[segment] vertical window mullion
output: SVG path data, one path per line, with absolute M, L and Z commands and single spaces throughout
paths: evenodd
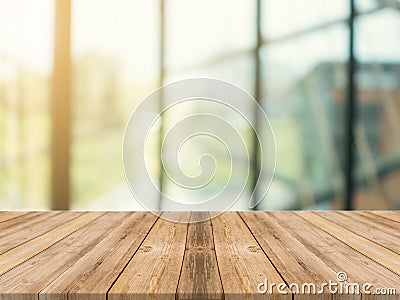
M 51 123 L 52 121 L 51 146 L 51 169 L 52 173 L 51 182 L 51 209 L 56 210 L 66 210 L 70 208 L 70 176 L 69 172 L 70 166 L 70 143 L 71 121 L 71 62 L 70 43 L 71 21 L 71 0 L 55 0 L 54 53 L 54 62 L 52 80 Z
M 160 10 L 160 33 L 159 37 L 160 41 L 159 54 L 159 86 L 162 87 L 165 82 L 165 0 L 159 0 Z M 158 209 L 161 210 L 162 206 L 163 195 L 164 187 L 164 178 L 165 172 L 163 164 L 161 155 L 163 138 L 164 138 L 164 115 L 161 115 L 160 123 L 159 136 L 159 150 L 158 148 L 160 170 L 159 177 L 159 190 L 160 190 L 158 202 Z M 163 97 L 162 92 L 159 98 L 159 112 L 161 113 L 163 109 L 164 105 Z
M 261 106 L 262 90 L 263 90 L 262 85 L 261 62 L 260 52 L 262 47 L 263 41 L 261 30 L 261 10 L 262 0 L 256 0 L 256 47 L 254 53 L 255 74 L 254 75 L 254 98 Z M 257 107 L 254 112 L 254 123 L 255 125 L 253 139 L 253 149 L 251 169 L 252 175 L 252 191 L 255 202 L 253 203 L 257 203 L 259 199 L 257 188 L 257 182 L 260 176 L 260 172 L 259 145 L 259 141 L 257 135 L 259 124 L 259 119 Z M 257 210 L 257 206 L 252 209 Z
M 355 76 L 356 72 L 356 63 L 354 47 L 355 41 L 355 21 L 356 13 L 354 0 L 350 0 L 350 16 L 348 25 L 349 27 L 349 53 L 347 71 L 348 75 L 347 98 L 346 127 L 346 146 L 345 151 L 346 163 L 345 168 L 346 172 L 345 177 L 346 187 L 344 209 L 349 210 L 354 209 L 353 198 L 354 200 L 354 173 L 355 163 L 354 150 L 355 144 L 354 127 L 356 116 L 356 108 L 357 100 Z

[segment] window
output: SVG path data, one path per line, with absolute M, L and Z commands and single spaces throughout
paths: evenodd
M 131 113 L 143 98 L 162 84 L 191 77 L 212 77 L 232 82 L 253 95 L 266 111 L 275 134 L 277 157 L 275 177 L 268 195 L 256 209 L 320 209 L 345 208 L 374 209 L 399 208 L 400 160 L 400 95 L 400 1 L 396 0 L 322 0 L 256 0 L 188 1 L 172 0 L 90 0 L 82 1 L 70 0 L 63 2 L 71 11 L 70 25 L 63 29 L 72 48 L 61 63 L 71 66 L 71 77 L 60 81 L 72 94 L 66 98 L 73 111 L 66 124 L 72 135 L 65 138 L 64 157 L 69 156 L 68 166 L 56 171 L 65 173 L 60 182 L 57 174 L 50 172 L 60 157 L 51 155 L 54 144 L 51 133 L 58 132 L 51 109 L 55 104 L 51 75 L 58 65 L 54 61 L 57 32 L 54 20 L 65 15 L 54 0 L 36 0 L 34 5 L 26 0 L 2 0 L 0 4 L 0 143 L 0 209 L 44 209 L 52 207 L 51 191 L 56 181 L 71 193 L 62 200 L 69 209 L 142 209 L 130 194 L 124 179 L 121 150 L 124 130 Z M 158 182 L 165 179 L 158 155 L 160 134 L 167 131 L 184 115 L 211 109 L 234 122 L 242 123 L 234 115 L 216 106 L 184 105 L 168 112 L 150 138 L 150 171 Z M 197 158 L 204 151 L 213 153 L 222 160 L 216 181 L 208 187 L 210 195 L 222 187 L 227 170 L 222 146 L 201 137 L 188 143 L 182 156 L 182 168 L 193 175 L 198 171 Z M 254 137 L 248 126 L 243 125 L 240 130 L 254 161 L 261 161 L 259 149 L 253 147 Z M 193 200 L 198 197 L 165 180 L 164 192 Z M 251 181 L 234 209 L 248 209 L 247 201 L 256 178 L 256 170 L 251 169 Z M 164 208 L 157 194 L 149 193 L 156 208 Z M 354 118 L 347 118 L 351 102 L 356 104 Z M 354 130 L 354 140 L 349 145 L 350 127 Z M 234 150 L 232 154 L 241 158 L 243 154 Z M 141 174 L 135 174 L 135 180 L 141 181 Z M 354 34 L 352 47 L 350 33 Z
M 50 75 L 52 70 L 53 24 L 53 1 L 47 0 L 39 0 L 34 2 L 22 0 L 6 0 L 0 2 L 0 148 L 0 203 L 1 209 L 44 209 L 49 207 L 50 170 L 49 166 L 50 160 L 50 118 L 49 114 L 50 94 Z

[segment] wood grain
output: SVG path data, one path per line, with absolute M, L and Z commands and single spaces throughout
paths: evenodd
M 97 218 L 83 227 L 51 246 L 45 251 L 41 252 L 18 266 L 9 271 L 0 277 L 0 299 L 12 299 L 16 295 L 22 300 L 38 300 L 38 294 L 63 273 L 71 267 L 82 257 L 94 247 L 117 226 L 126 215 L 125 213 L 95 213 Z
M 245 297 L 253 299 L 291 299 L 291 294 L 282 278 L 268 259 L 251 233 L 238 214 L 234 212 L 227 212 L 217 217 L 212 220 L 215 248 L 225 295 L 225 299 L 241 299 Z M 278 294 L 276 290 L 269 294 L 260 294 L 257 289 L 258 285 L 266 279 L 277 284 L 281 284 L 285 287 L 281 289 L 288 294 Z
M 377 213 L 369 211 L 358 211 L 353 213 L 356 215 L 360 215 L 368 219 L 370 223 L 377 226 L 381 225 L 385 229 L 393 231 L 398 232 L 400 221 L 400 219 L 396 218 L 396 214 L 388 214 L 391 212 L 387 211 L 386 213 Z
M 215 252 L 212 226 L 210 220 L 202 222 L 197 222 L 189 224 L 185 251 L 181 274 L 177 291 L 176 298 L 181 300 L 192 299 L 224 299 L 223 291 L 218 269 L 218 265 Z M 207 212 L 191 212 L 191 220 L 199 220 L 206 219 L 211 215 Z
M 400 277 L 388 270 L 369 258 L 354 250 L 345 243 L 339 241 L 334 237 L 322 230 L 313 226 L 313 225 L 291 212 L 273 212 L 268 215 L 275 219 L 279 224 L 290 232 L 294 239 L 296 239 L 307 248 L 306 252 L 311 252 L 320 258 L 333 270 L 337 273 L 341 272 L 345 272 L 348 278 L 347 283 L 363 283 L 368 282 L 372 284 L 376 287 L 393 287 L 400 288 Z M 371 295 L 363 295 L 363 298 L 371 298 Z M 336 280 L 336 276 L 329 279 Z
M 79 300 L 156 299 L 278 299 L 381 300 L 400 300 L 400 259 L 399 255 L 400 235 L 399 212 L 226 212 L 212 219 L 201 222 L 185 223 L 206 218 L 218 212 L 167 212 L 154 214 L 147 212 L 0 212 L 0 300 Z M 320 288 L 322 284 L 336 280 L 337 272 L 345 272 L 348 277 L 343 283 L 371 283 L 374 288 L 395 288 L 398 292 L 392 295 L 360 294 L 332 294 L 325 288 L 322 294 L 308 293 L 299 293 L 295 286 L 311 283 Z M 269 291 L 261 294 L 257 289 L 265 287 L 265 282 Z M 278 292 L 277 284 L 282 284 Z
M 328 212 L 320 212 L 317 214 L 337 224 L 342 226 L 356 234 L 365 238 L 373 242 L 379 240 L 379 244 L 396 253 L 400 255 L 400 244 L 397 242 L 400 238 L 400 223 L 395 230 L 395 228 L 387 226 L 382 226 L 379 224 L 380 218 L 377 216 L 366 213 L 361 213 L 339 212 L 333 215 Z
M 101 299 L 105 299 L 108 290 L 136 252 L 145 237 L 157 219 L 155 215 L 142 212 L 136 212 L 136 213 L 124 215 L 119 224 L 104 237 L 104 239 L 97 244 L 77 261 L 67 270 L 42 291 L 40 292 L 39 299 L 67 299 L 84 299 L 88 300 Z
M 394 272 L 398 275 L 400 275 L 400 256 L 377 243 L 371 241 L 354 233 L 342 226 L 332 222 L 314 213 L 295 212 L 300 216 L 315 226 L 323 230 L 337 238 L 339 240 L 345 243 L 355 250 L 361 253 L 382 265 L 383 266 Z
M 307 247 L 293 237 L 291 233 L 274 218 L 270 214 L 264 213 L 253 213 L 241 212 L 240 214 L 272 263 L 279 271 L 285 282 L 301 287 L 303 283 L 313 283 L 319 286 L 328 281 L 336 278 L 336 270 L 332 269 L 328 264 L 317 255 L 307 249 Z M 301 299 L 308 299 L 307 295 L 296 294 L 294 298 Z M 330 299 L 332 295 L 324 294 L 319 297 L 325 299 Z M 286 217 L 291 218 L 287 214 Z
M 176 292 L 185 250 L 188 224 L 184 223 L 168 221 L 159 218 L 153 228 L 135 255 L 109 292 L 108 297 L 109 300 L 122 299 L 175 299 Z M 186 221 L 189 217 L 190 213 L 175 213 L 177 218 Z M 172 217 L 174 213 L 169 213 L 168 219 Z
M 16 247 L 0 255 L 0 275 L 1 275 L 8 271 L 56 243 L 75 231 L 91 222 L 102 214 L 96 213 L 87 213 L 75 219 L 63 224 L 57 228 Z
M 33 218 L 30 218 L 29 221 L 24 222 L 17 225 L 12 225 L 7 229 L 3 229 L 0 234 L 0 255 L 22 244 L 56 228 L 62 224 L 74 219 L 82 214 L 78 212 L 66 212 L 62 213 L 58 212 L 47 212 L 49 213 L 42 214 Z
M 11 219 L 16 218 L 23 215 L 28 213 L 29 212 L 15 211 L 1 211 L 0 216 L 0 223 L 3 222 L 7 221 Z
M 4 218 L 4 222 L 0 222 L 0 228 L 1 232 L 6 232 L 7 230 L 14 231 L 18 231 L 18 227 L 20 226 L 24 226 L 30 224 L 32 223 L 30 222 L 37 222 L 37 219 L 45 219 L 47 215 L 42 212 L 28 212 L 30 213 L 23 214 L 14 218 L 8 218 L 9 214 L 7 212 L 5 217 Z M 48 218 L 51 214 L 55 214 L 53 212 L 49 212 Z
M 386 218 L 400 223 L 400 215 L 399 211 L 376 211 L 374 212 L 370 212 L 370 213 Z

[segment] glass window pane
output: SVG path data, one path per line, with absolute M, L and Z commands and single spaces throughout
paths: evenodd
M 263 34 L 265 39 L 273 39 L 288 34 L 296 32 L 330 22 L 336 20 L 346 18 L 349 14 L 349 4 L 348 0 L 337 0 L 333 1 L 329 0 L 304 0 L 300 1 L 294 0 L 281 0 L 277 1 L 273 0 L 265 0 L 262 2 Z
M 172 73 L 167 73 L 166 79 L 166 83 L 189 78 L 202 77 L 209 77 L 218 79 L 228 81 L 244 89 L 251 94 L 253 94 L 254 86 L 254 57 L 251 52 L 247 54 L 233 57 L 233 58 L 222 59 L 211 64 L 206 64 L 202 66 L 198 66 L 195 68 L 188 68 L 183 72 Z
M 53 20 L 54 0 L 39 0 L 34 2 L 27 0 L 5 0 L 0 2 L 0 149 L 0 203 L 1 209 L 45 209 L 49 207 L 49 187 L 50 177 L 49 158 L 50 114 L 49 110 L 50 88 L 50 77 L 52 69 L 53 53 Z
M 255 1 L 241 0 L 229 0 L 217 1 L 207 0 L 203 1 L 189 0 L 182 1 L 176 0 L 166 1 L 166 63 L 169 70 L 175 72 L 180 69 L 193 65 L 197 65 L 210 59 L 219 56 L 246 49 L 250 49 L 255 46 Z
M 230 169 L 230 155 L 236 163 L 240 161 L 238 165 L 240 174 L 247 174 L 248 164 L 246 158 L 246 153 L 241 151 L 240 145 L 241 139 L 227 151 L 219 141 L 212 137 L 204 135 L 189 138 L 179 155 L 181 164 L 168 166 L 173 170 L 180 168 L 192 176 L 198 175 L 200 158 L 205 154 L 210 154 L 214 157 L 216 165 L 216 173 L 214 179 L 204 188 L 192 191 L 188 189 L 181 188 L 170 180 L 165 177 L 165 193 L 185 203 L 188 199 L 195 201 L 204 201 L 221 192 L 228 201 L 244 188 L 244 192 L 236 203 L 231 209 L 248 209 L 248 203 L 251 192 L 250 187 L 251 181 L 247 181 L 247 186 L 241 186 L 240 176 L 236 174 L 230 178 L 236 182 L 237 191 L 229 189 L 229 195 L 224 189 L 225 184 L 229 181 Z M 254 56 L 249 54 L 203 66 L 183 73 L 169 74 L 167 82 L 196 77 L 211 77 L 230 82 L 252 94 L 254 89 Z M 196 102 L 181 104 L 173 109 L 169 110 L 164 119 L 164 126 L 165 134 L 187 117 L 199 114 L 215 115 L 230 123 L 242 138 L 250 155 L 252 155 L 252 131 L 250 126 L 240 114 L 221 104 L 200 101 Z M 227 142 L 239 136 L 228 135 L 228 129 L 219 132 L 219 138 L 223 141 Z M 252 115 L 249 106 L 243 103 L 239 110 L 246 115 Z M 172 209 L 161 206 L 165 209 Z
M 355 2 L 356 8 L 358 13 L 369 12 L 379 10 L 385 8 L 385 7 L 397 9 L 400 7 L 400 1 L 398 0 L 356 0 Z
M 343 141 L 344 131 L 343 96 L 346 90 L 346 68 L 344 64 L 347 58 L 347 28 L 344 24 L 335 26 L 307 35 L 302 35 L 283 42 L 267 45 L 262 50 L 264 81 L 264 95 L 263 104 L 269 116 L 275 135 L 277 150 L 277 162 L 275 178 L 270 191 L 260 208 L 267 209 L 327 208 L 341 205 L 339 197 L 343 184 Z
M 72 25 L 73 83 L 73 116 L 72 169 L 72 192 L 73 208 L 80 209 L 142 209 L 133 199 L 124 180 L 122 164 L 122 143 L 124 130 L 131 113 L 139 102 L 158 85 L 159 55 L 159 1 L 153 0 L 146 1 L 134 0 L 115 1 L 103 0 L 88 0 L 84 1 L 73 1 Z
M 400 97 L 400 16 L 399 10 L 385 9 L 375 13 L 359 17 L 356 24 L 357 36 L 356 48 L 359 65 L 357 76 L 358 92 L 358 114 L 359 120 L 356 126 L 357 165 L 358 187 L 356 197 L 356 209 L 387 209 L 400 208 L 400 195 L 399 191 L 400 177 Z

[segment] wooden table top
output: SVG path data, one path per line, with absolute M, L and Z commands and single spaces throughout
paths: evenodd
M 0 212 L 0 299 L 110 299 L 288 299 L 297 298 L 333 299 L 337 297 L 349 299 L 372 298 L 400 299 L 400 212 L 228 212 L 210 220 L 199 223 L 173 223 L 146 212 Z M 341 293 L 327 287 L 328 282 L 335 282 L 338 286 L 348 284 L 371 284 L 370 288 L 360 291 L 362 295 L 348 295 L 345 290 Z M 187 218 L 191 213 L 181 213 L 175 213 L 177 218 Z M 396 295 L 377 296 L 373 293 L 393 294 L 395 289 Z M 317 289 L 314 293 L 311 283 Z

